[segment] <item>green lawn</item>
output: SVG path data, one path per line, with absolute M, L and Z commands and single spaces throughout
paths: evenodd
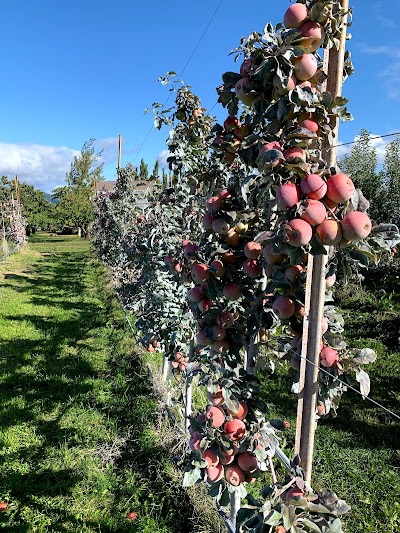
M 181 479 L 169 457 L 170 442 L 176 444 L 154 393 L 142 352 L 135 346 L 102 267 L 93 257 L 88 243 L 73 236 L 52 237 L 40 233 L 32 237 L 28 248 L 0 268 L 0 501 L 8 501 L 8 509 L 0 514 L 0 530 L 7 532 L 120 532 L 171 533 L 190 532 L 215 533 L 225 531 L 218 517 L 198 492 L 180 489 Z M 316 488 L 328 485 L 351 504 L 352 510 L 345 522 L 346 533 L 398 533 L 400 529 L 399 423 L 385 412 L 350 391 L 343 398 L 338 417 L 321 421 L 317 428 L 313 484 Z M 370 366 L 371 397 L 392 410 L 399 412 L 400 388 L 399 384 L 400 362 L 399 330 L 400 310 L 400 280 L 390 275 L 381 280 L 375 274 L 366 279 L 365 289 L 353 286 L 341 290 L 337 298 L 346 319 L 346 333 L 352 346 L 371 346 L 378 351 L 378 361 Z M 271 408 L 271 414 L 290 420 L 293 426 L 286 434 L 286 452 L 290 454 L 294 441 L 296 404 L 285 369 L 279 369 L 273 374 L 263 373 L 263 393 Z M 135 521 L 126 520 L 129 510 L 138 514 Z M 250 489 L 257 494 L 262 483 Z
M 153 394 L 147 370 L 126 326 L 123 315 L 110 288 L 103 268 L 93 257 L 88 243 L 73 236 L 50 237 L 44 233 L 32 236 L 28 248 L 0 267 L 0 500 L 8 502 L 8 509 L 0 514 L 0 530 L 8 532 L 152 532 L 174 533 L 194 531 L 219 531 L 219 525 L 207 527 L 180 486 L 181 482 L 164 446 L 165 419 L 159 416 L 159 406 Z M 126 519 L 130 510 L 138 514 L 134 522 Z

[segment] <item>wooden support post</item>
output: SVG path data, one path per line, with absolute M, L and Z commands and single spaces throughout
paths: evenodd
M 171 405 L 171 398 L 172 378 L 172 366 L 171 361 L 168 361 L 168 367 L 167 365 L 168 370 L 167 379 L 167 392 L 166 405 L 169 406 Z
M 117 169 L 119 172 L 121 164 L 121 159 L 122 141 L 122 136 L 123 135 L 119 134 L 118 139 L 118 160 Z
M 20 194 L 19 191 L 19 182 L 17 174 L 15 177 L 15 187 L 16 199 L 17 213 L 20 217 L 21 215 Z
M 325 269 L 328 257 L 328 248 L 325 255 L 308 256 L 305 313 L 303 332 L 298 405 L 296 431 L 295 453 L 299 454 L 301 459 L 301 467 L 305 470 L 305 481 L 311 486 L 312 463 L 314 448 L 314 439 L 316 423 L 316 407 L 318 388 L 320 343 L 322 336 L 321 324 L 324 313 L 325 284 Z M 325 89 L 334 97 L 340 95 L 343 81 L 343 72 L 347 23 L 347 14 L 342 18 L 342 29 L 339 50 L 333 49 L 326 53 L 324 63 L 324 68 L 328 76 Z M 323 155 L 328 167 L 334 166 L 336 159 L 336 150 L 328 146 L 324 146 Z M 348 6 L 348 0 L 337 0 L 336 9 L 340 4 L 347 12 Z M 337 145 L 338 121 L 333 126 Z
M 186 374 L 185 387 L 185 426 L 186 430 L 189 430 L 190 422 L 189 418 L 192 413 L 192 395 L 193 375 L 193 371 Z M 194 353 L 194 338 L 192 338 L 190 342 L 189 355 L 189 361 L 192 361 Z
M 169 361 L 167 357 L 164 354 L 162 362 L 162 377 L 164 382 L 166 381 L 168 372 L 168 365 Z
M 240 495 L 238 489 L 236 489 L 231 493 L 230 500 L 230 520 L 234 528 L 236 528 L 236 522 L 237 514 L 240 508 Z

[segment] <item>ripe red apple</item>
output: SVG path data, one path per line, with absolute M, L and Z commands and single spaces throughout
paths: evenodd
M 200 434 L 198 431 L 195 431 L 191 436 L 191 437 L 189 441 L 189 448 L 193 451 L 200 450 L 201 435 Z
M 326 217 L 326 209 L 322 202 L 313 199 L 309 199 L 301 202 L 302 211 L 300 215 L 301 219 L 306 221 L 312 226 L 320 224 Z
M 305 269 L 302 265 L 294 265 L 286 268 L 284 273 L 286 277 L 291 283 L 295 283 L 295 281 Z
M 202 222 L 204 230 L 205 229 L 209 231 L 212 229 L 212 224 L 213 218 L 212 213 L 206 213 L 203 217 Z
M 326 194 L 328 198 L 337 203 L 343 203 L 350 199 L 355 189 L 354 184 L 348 175 L 341 173 L 333 175 L 327 180 L 327 192 Z
M 306 5 L 298 3 L 295 3 L 289 7 L 286 11 L 284 15 L 283 21 L 286 28 L 299 28 L 305 22 L 308 17 L 308 11 Z
M 251 57 L 249 57 L 244 60 L 240 67 L 240 74 L 243 78 L 248 76 L 249 73 L 253 62 L 253 58 Z
M 308 197 L 315 200 L 319 200 L 325 196 L 327 189 L 326 183 L 322 177 L 316 174 L 310 174 L 301 181 L 300 186 L 302 192 Z
M 218 315 L 216 321 L 219 326 L 225 329 L 229 328 L 233 325 L 234 321 L 232 313 L 228 312 L 223 312 Z
M 223 205 L 223 199 L 218 196 L 213 196 L 208 199 L 206 203 L 206 210 L 212 213 L 217 211 L 221 209 Z
M 193 243 L 190 243 L 185 247 L 184 252 L 184 257 L 187 259 L 191 259 L 198 249 L 198 245 L 197 245 Z
M 306 162 L 307 158 L 307 156 L 306 152 L 303 148 L 295 146 L 287 149 L 284 152 L 284 157 L 287 162 L 290 163 Z
M 239 117 L 233 116 L 234 117 L 229 116 L 224 122 L 223 126 L 225 130 L 225 131 L 229 132 L 234 129 L 241 126 L 240 122 L 238 118 Z
M 244 250 L 244 255 L 249 259 L 256 259 L 260 256 L 262 252 L 262 248 L 260 243 L 254 241 L 250 241 L 245 245 Z
M 233 300 L 231 301 L 238 300 L 241 296 L 241 286 L 233 282 L 229 282 L 224 286 L 223 291 L 223 295 L 229 300 Z
M 221 277 L 224 275 L 225 271 L 225 267 L 222 261 L 217 259 L 211 262 L 210 266 L 210 270 L 213 276 L 216 277 Z
M 217 454 L 210 449 L 206 449 L 203 453 L 202 455 L 203 459 L 207 461 L 208 467 L 214 467 L 218 465 L 219 463 L 219 458 Z
M 127 517 L 128 520 L 132 521 L 137 519 L 138 515 L 136 512 L 130 511 L 132 512 L 128 512 Z
M 336 245 L 341 241 L 342 237 L 342 232 L 341 228 L 340 223 L 335 220 L 331 219 L 325 219 L 322 223 L 317 226 L 316 231 L 317 234 L 324 245 Z
M 224 468 L 222 464 L 217 464 L 216 466 L 212 467 L 208 467 L 206 470 L 207 477 L 209 481 L 214 483 L 222 479 L 224 475 Z
M 253 279 L 254 279 L 258 278 L 261 274 L 262 270 L 260 265 L 257 261 L 256 259 L 246 259 L 243 263 L 243 272 L 249 277 Z
M 235 92 L 238 99 L 242 101 L 245 105 L 250 106 L 252 103 L 254 99 L 255 95 L 245 92 L 245 88 L 251 84 L 252 82 L 250 78 L 248 77 L 243 77 L 236 83 L 235 88 Z
M 228 340 L 227 339 L 223 339 L 221 340 L 217 340 L 213 342 L 211 346 L 213 350 L 215 350 L 216 353 L 223 353 L 227 351 L 228 351 L 230 344 Z
M 333 367 L 339 360 L 339 355 L 337 351 L 330 347 L 326 347 L 321 350 L 320 357 L 320 362 L 322 366 L 329 368 Z
M 194 265 L 192 269 L 191 274 L 193 281 L 198 284 L 205 282 L 209 277 L 208 266 L 204 264 L 200 263 L 199 263 L 195 265 Z
M 293 183 L 285 183 L 278 188 L 276 194 L 277 206 L 279 210 L 284 210 L 289 209 L 295 206 L 300 200 L 301 192 L 299 186 Z
M 227 235 L 229 231 L 230 227 L 230 226 L 224 219 L 220 218 L 216 218 L 215 217 L 212 223 L 212 230 L 216 233 L 220 235 Z
M 248 452 L 242 452 L 244 453 L 239 453 L 237 457 L 238 462 L 238 466 L 245 472 L 254 472 L 258 467 L 258 462 L 256 457 Z
M 294 89 L 297 83 L 297 78 L 293 75 L 288 78 L 286 86 L 282 84 L 281 78 L 276 74 L 273 78 L 273 85 L 277 95 L 280 96 L 287 94 L 290 91 Z
M 301 40 L 301 44 L 305 49 L 307 53 L 312 53 L 316 51 L 321 45 L 324 37 L 324 32 L 322 26 L 318 22 L 308 21 L 301 25 L 299 29 L 303 37 Z
M 294 72 L 297 79 L 301 81 L 306 81 L 312 78 L 316 74 L 318 66 L 317 60 L 313 54 L 304 54 L 301 56 L 293 59 L 294 68 Z
M 286 257 L 282 254 L 278 253 L 273 253 L 272 248 L 270 243 L 268 243 L 264 246 L 263 251 L 263 256 L 268 264 L 268 265 L 272 265 L 281 263 L 285 258 Z
M 281 319 L 286 319 L 290 317 L 294 314 L 295 308 L 295 304 L 293 300 L 287 296 L 279 296 L 274 302 L 272 308 L 276 315 Z
M 235 419 L 244 420 L 246 417 L 248 413 L 248 408 L 246 404 L 242 401 L 241 402 L 240 400 L 238 409 L 235 411 L 228 409 L 227 410 Z
M 267 151 L 272 150 L 277 150 L 283 152 L 283 151 L 282 147 L 278 141 L 274 141 L 267 143 L 260 147 L 259 154 L 261 154 Z
M 225 422 L 225 414 L 222 408 L 217 406 L 212 406 L 207 409 L 206 413 L 206 417 L 207 421 L 212 419 L 212 424 L 211 422 L 212 427 L 218 428 L 219 427 Z
M 224 425 L 224 431 L 230 440 L 234 441 L 238 441 L 242 439 L 245 435 L 246 429 L 244 422 L 238 419 L 232 419 L 234 420 L 227 421 Z
M 287 230 L 288 242 L 291 246 L 296 247 L 300 247 L 305 245 L 311 240 L 312 236 L 312 228 L 309 223 L 304 220 L 300 219 L 294 219 L 288 222 L 289 229 Z
M 370 219 L 366 213 L 358 211 L 354 211 L 349 213 L 345 216 L 341 222 L 341 225 L 344 238 L 350 241 L 359 241 L 365 239 L 370 233 L 372 228 L 372 224 Z
M 228 482 L 229 483 L 233 486 L 238 486 L 245 481 L 245 474 L 241 468 L 233 465 L 228 467 L 225 473 L 225 477 Z
M 205 313 L 212 307 L 213 303 L 213 302 L 210 298 L 206 297 L 199 302 L 197 304 L 198 309 L 203 313 Z

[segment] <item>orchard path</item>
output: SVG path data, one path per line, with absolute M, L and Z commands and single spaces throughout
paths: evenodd
M 73 236 L 52 236 L 42 233 L 32 237 L 28 248 L 0 267 L 0 501 L 7 502 L 8 509 L 0 514 L 0 529 L 9 532 L 122 532 L 129 531 L 166 532 L 195 531 L 192 505 L 188 503 L 176 514 L 176 501 L 186 499 L 178 480 L 171 480 L 172 466 L 155 430 L 157 402 L 153 399 L 148 374 L 126 329 L 123 316 L 109 287 L 104 269 L 93 256 L 88 243 Z M 127 519 L 127 512 L 135 513 L 131 521 Z

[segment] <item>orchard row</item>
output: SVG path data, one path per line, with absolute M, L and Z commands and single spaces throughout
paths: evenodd
M 285 479 L 276 482 L 272 461 L 286 423 L 269 419 L 267 406 L 258 398 L 260 359 L 271 367 L 286 360 L 297 392 L 302 346 L 309 255 L 327 254 L 325 306 L 321 329 L 318 401 L 315 407 L 318 417 L 335 415 L 348 379 L 357 379 L 364 395 L 369 393 L 369 378 L 362 366 L 375 361 L 374 351 L 351 349 L 343 337 L 344 321 L 334 306 L 333 293 L 335 283 L 385 254 L 399 238 L 384 225 L 369 220 L 368 202 L 349 176 L 326 164 L 321 151 L 332 143 L 337 119 L 349 119 L 345 99 L 328 93 L 322 85 L 326 77 L 317 49 L 337 46 L 345 12 L 331 0 L 303 1 L 290 5 L 284 16 L 284 25 L 267 25 L 262 33 L 252 33 L 235 51 L 243 57 L 239 72 L 224 73 L 222 85 L 217 88 L 220 102 L 229 112 L 221 126 L 201 106 L 200 100 L 184 85 L 176 90 L 176 105 L 171 114 L 162 113 L 158 104 L 154 104 L 157 125 L 164 123 L 172 128 L 168 139 L 169 165 L 175 176 L 174 186 L 166 189 L 156 188 L 149 197 L 149 204 L 142 214 L 135 206 L 134 193 L 130 185 L 134 172 L 132 165 L 120 170 L 115 192 L 97 197 L 94 242 L 101 258 L 112 268 L 116 287 L 127 309 L 131 310 L 142 342 L 148 351 L 162 350 L 176 374 L 198 375 L 199 383 L 206 388 L 209 405 L 189 418 L 189 454 L 182 458 L 185 486 L 203 482 L 220 505 L 227 505 L 236 491 L 244 498 L 247 486 L 262 476 L 270 476 L 271 485 L 262 492 L 268 501 L 256 502 L 248 495 L 251 508 L 242 508 L 237 515 L 237 531 L 341 531 L 340 517 L 349 507 L 329 490 L 316 495 L 306 483 L 296 456 Z M 346 59 L 345 70 L 351 73 L 351 63 Z

